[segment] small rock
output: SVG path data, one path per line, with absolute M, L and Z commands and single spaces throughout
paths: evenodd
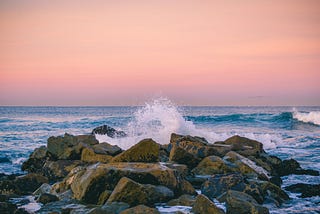
M 257 141 L 236 135 L 234 136 L 229 138 L 222 143 L 226 145 L 231 145 L 231 150 L 236 152 L 246 157 L 251 156 L 256 156 L 262 153 L 264 153 L 263 148 L 263 144 Z
M 235 171 L 235 170 L 231 168 L 235 168 L 235 166 L 231 166 L 231 165 L 226 163 L 224 160 L 217 156 L 208 156 L 201 161 L 196 168 L 193 169 L 192 172 L 197 175 L 204 175 L 221 174 L 225 174 L 230 173 Z
M 116 138 L 125 137 L 128 135 L 126 133 L 122 131 L 118 131 L 115 129 L 107 125 L 103 125 L 93 129 L 92 134 L 106 135 L 112 138 Z
M 205 196 L 201 194 L 197 196 L 194 204 L 192 208 L 192 211 L 196 214 L 202 214 L 206 213 L 215 214 L 224 214 L 224 211 L 216 206 L 212 201 Z
M 125 210 L 120 213 L 121 214 L 160 214 L 160 213 L 157 209 L 148 207 L 144 205 L 138 205 L 138 206 L 128 209 Z
M 192 207 L 195 201 L 195 197 L 191 195 L 183 194 L 185 195 L 183 195 L 176 199 L 173 199 L 168 202 L 167 203 L 168 206 L 188 206 Z
M 295 184 L 285 187 L 286 190 L 297 193 L 301 193 L 300 197 L 304 198 L 316 196 L 320 196 L 320 184 L 311 184 L 297 183 L 299 184 Z
M 14 183 L 17 188 L 17 192 L 20 194 L 26 195 L 27 194 L 31 194 L 43 184 L 49 182 L 47 177 L 45 177 L 39 174 L 32 173 L 25 175 L 23 175 L 15 178 Z
M 100 207 L 94 208 L 91 210 L 90 210 L 88 214 L 119 214 L 120 212 L 129 208 L 129 205 L 127 203 L 119 202 L 113 202 L 111 203 L 107 202 L 107 203 Z
M 37 201 L 43 204 L 46 204 L 52 202 L 57 201 L 60 199 L 55 195 L 53 195 L 48 193 L 44 193 L 40 195 Z
M 45 183 L 41 185 L 38 189 L 33 192 L 33 196 L 34 194 L 35 196 L 40 195 L 46 193 L 50 193 L 52 187 L 50 187 L 52 186 L 46 183 Z
M 93 148 L 85 148 L 82 150 L 81 159 L 82 161 L 92 163 L 96 162 L 107 163 L 112 159 L 112 156 L 104 154 L 97 154 Z
M 91 148 L 93 148 L 95 153 L 100 154 L 109 155 L 114 156 L 121 153 L 122 151 L 122 149 L 116 145 L 111 145 L 107 143 L 100 143 L 95 145 Z

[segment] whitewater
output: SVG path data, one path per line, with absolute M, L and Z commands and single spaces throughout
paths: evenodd
M 302 167 L 320 171 L 320 107 L 315 106 L 311 107 L 250 107 L 228 106 L 215 107 L 207 106 L 203 107 L 183 106 L 177 106 L 165 97 L 147 102 L 141 106 L 99 107 L 0 107 L 0 173 L 23 173 L 20 169 L 21 165 L 35 148 L 45 144 L 48 137 L 62 135 L 67 132 L 74 135 L 91 133 L 92 129 L 105 124 L 126 132 L 128 136 L 124 138 L 115 139 L 102 135 L 95 135 L 99 142 L 106 142 L 119 146 L 124 149 L 128 149 L 140 140 L 146 138 L 152 138 L 160 144 L 168 144 L 172 133 L 205 137 L 211 143 L 224 140 L 236 134 L 262 142 L 266 151 L 283 159 L 293 158 L 299 161 Z M 270 213 L 320 213 L 319 207 L 320 197 L 301 199 L 295 194 L 288 192 L 292 200 L 285 204 L 279 209 L 270 209 Z M 319 176 L 292 175 L 283 177 L 283 187 L 295 183 L 301 183 L 320 184 Z

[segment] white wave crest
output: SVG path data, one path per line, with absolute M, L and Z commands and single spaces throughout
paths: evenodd
M 282 140 L 277 136 L 272 134 L 252 133 L 245 132 L 239 133 L 234 132 L 231 130 L 226 130 L 218 133 L 211 129 L 208 129 L 197 127 L 190 121 L 186 121 L 175 105 L 169 100 L 165 98 L 160 98 L 147 103 L 134 113 L 134 119 L 123 129 L 128 135 L 128 137 L 122 138 L 111 138 L 106 135 L 96 135 L 97 140 L 100 142 L 107 142 L 114 145 L 117 145 L 123 149 L 127 149 L 129 148 L 141 140 L 147 138 L 153 138 L 157 143 L 164 144 L 169 144 L 171 133 L 175 133 L 185 135 L 190 135 L 204 137 L 211 143 L 218 141 L 222 141 L 236 134 L 249 138 L 257 140 L 263 143 L 265 149 L 270 149 L 275 148 Z
M 312 123 L 318 125 L 320 125 L 320 111 L 313 111 L 306 113 L 302 112 L 298 112 L 298 111 L 294 109 L 293 116 L 293 118 L 298 120 L 302 122 L 308 123 Z

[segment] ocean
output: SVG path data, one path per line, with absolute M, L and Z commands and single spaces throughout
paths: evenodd
M 229 106 L 223 107 L 207 106 L 203 107 L 183 106 L 176 106 L 166 99 L 158 99 L 146 103 L 144 106 L 100 107 L 0 107 L 0 173 L 23 173 L 20 169 L 21 165 L 35 148 L 45 144 L 48 137 L 61 135 L 68 133 L 76 135 L 91 133 L 92 129 L 98 126 L 106 124 L 128 133 L 128 138 L 114 139 L 101 135 L 95 136 L 99 141 L 118 145 L 124 149 L 128 148 L 144 138 L 152 138 L 161 145 L 169 143 L 170 133 L 197 135 L 205 138 L 210 142 L 220 141 L 236 134 L 262 142 L 266 151 L 283 159 L 292 158 L 298 160 L 302 167 L 308 169 L 320 170 L 320 107 L 296 107 L 292 106 L 278 107 L 262 106 L 257 107 Z M 320 213 L 320 197 L 314 197 L 302 199 L 296 194 L 287 192 L 292 199 L 279 208 L 270 208 L 270 213 Z M 283 177 L 283 186 L 298 183 L 320 184 L 320 176 L 291 175 Z

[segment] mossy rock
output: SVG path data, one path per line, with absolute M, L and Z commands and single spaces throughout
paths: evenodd
M 129 149 L 125 151 L 114 157 L 111 161 L 112 162 L 144 162 L 151 163 L 158 162 L 159 160 L 159 155 L 160 145 L 151 139 L 144 139 Z
M 99 154 L 95 153 L 94 149 L 92 148 L 85 148 L 82 150 L 81 159 L 82 161 L 92 163 L 96 162 L 109 163 L 112 158 L 112 156 L 104 154 Z

